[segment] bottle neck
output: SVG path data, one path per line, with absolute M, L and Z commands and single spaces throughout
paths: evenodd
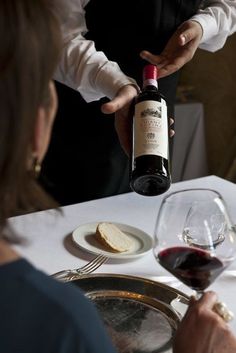
M 150 87 L 158 89 L 158 83 L 156 79 L 147 78 L 149 79 L 145 79 L 143 82 L 143 89 L 147 89 L 145 88 Z

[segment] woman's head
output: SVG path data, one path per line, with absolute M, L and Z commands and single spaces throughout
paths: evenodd
M 56 107 L 56 97 L 53 85 L 50 81 L 59 58 L 60 46 L 60 33 L 58 23 L 49 0 L 0 0 L 0 135 L 0 217 L 1 221 L 20 210 L 32 209 L 40 205 L 37 193 L 30 176 L 29 170 L 34 159 L 41 161 L 46 150 Z

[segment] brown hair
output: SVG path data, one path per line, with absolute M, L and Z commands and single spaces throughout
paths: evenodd
M 50 103 L 49 90 L 49 82 L 52 77 L 55 67 L 58 61 L 61 43 L 59 25 L 50 0 L 0 0 L 0 227 L 4 226 L 6 218 L 21 212 L 37 210 L 43 208 L 45 204 L 45 199 L 28 172 L 26 167 L 29 156 L 29 149 L 32 138 L 33 129 L 39 106 L 46 106 Z

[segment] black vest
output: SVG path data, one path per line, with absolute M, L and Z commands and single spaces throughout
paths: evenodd
M 59 99 L 59 108 L 53 131 L 51 144 L 43 166 L 43 176 L 50 181 L 51 185 L 46 184 L 46 189 L 63 205 L 121 193 L 129 191 L 128 172 L 128 161 L 119 144 L 112 117 L 108 117 L 101 113 L 100 108 L 101 104 L 104 100 L 89 103 L 85 102 L 78 92 L 58 83 L 57 88 Z M 201 0 L 91 0 L 86 7 L 86 18 L 89 31 L 86 37 L 95 41 L 97 50 L 104 51 L 109 60 L 117 61 L 124 72 L 137 80 L 141 84 L 140 79 L 144 62 L 139 57 L 140 50 L 147 49 L 154 53 L 160 53 L 178 25 L 195 13 Z M 166 97 L 169 104 L 169 116 L 173 115 L 173 110 L 178 74 L 174 74 L 166 78 L 160 80 L 160 90 Z
M 141 86 L 142 67 L 145 63 L 139 56 L 140 51 L 145 49 L 150 51 L 155 54 L 160 54 L 164 48 L 168 40 L 180 24 L 195 14 L 200 5 L 201 0 L 120 0 L 116 1 L 108 0 L 91 0 L 85 8 L 87 25 L 89 31 L 85 38 L 95 41 L 96 49 L 103 51 L 110 60 L 118 62 L 122 70 L 128 75 L 136 79 Z M 170 77 L 160 80 L 160 89 L 170 103 L 173 104 L 177 82 L 177 74 Z

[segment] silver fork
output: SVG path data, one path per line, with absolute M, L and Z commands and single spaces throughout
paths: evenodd
M 92 260 L 80 268 L 74 269 L 63 270 L 53 274 L 52 277 L 53 277 L 64 282 L 72 281 L 72 280 L 80 278 L 82 276 L 93 272 L 109 259 L 108 258 L 108 257 L 104 255 L 100 254 Z

